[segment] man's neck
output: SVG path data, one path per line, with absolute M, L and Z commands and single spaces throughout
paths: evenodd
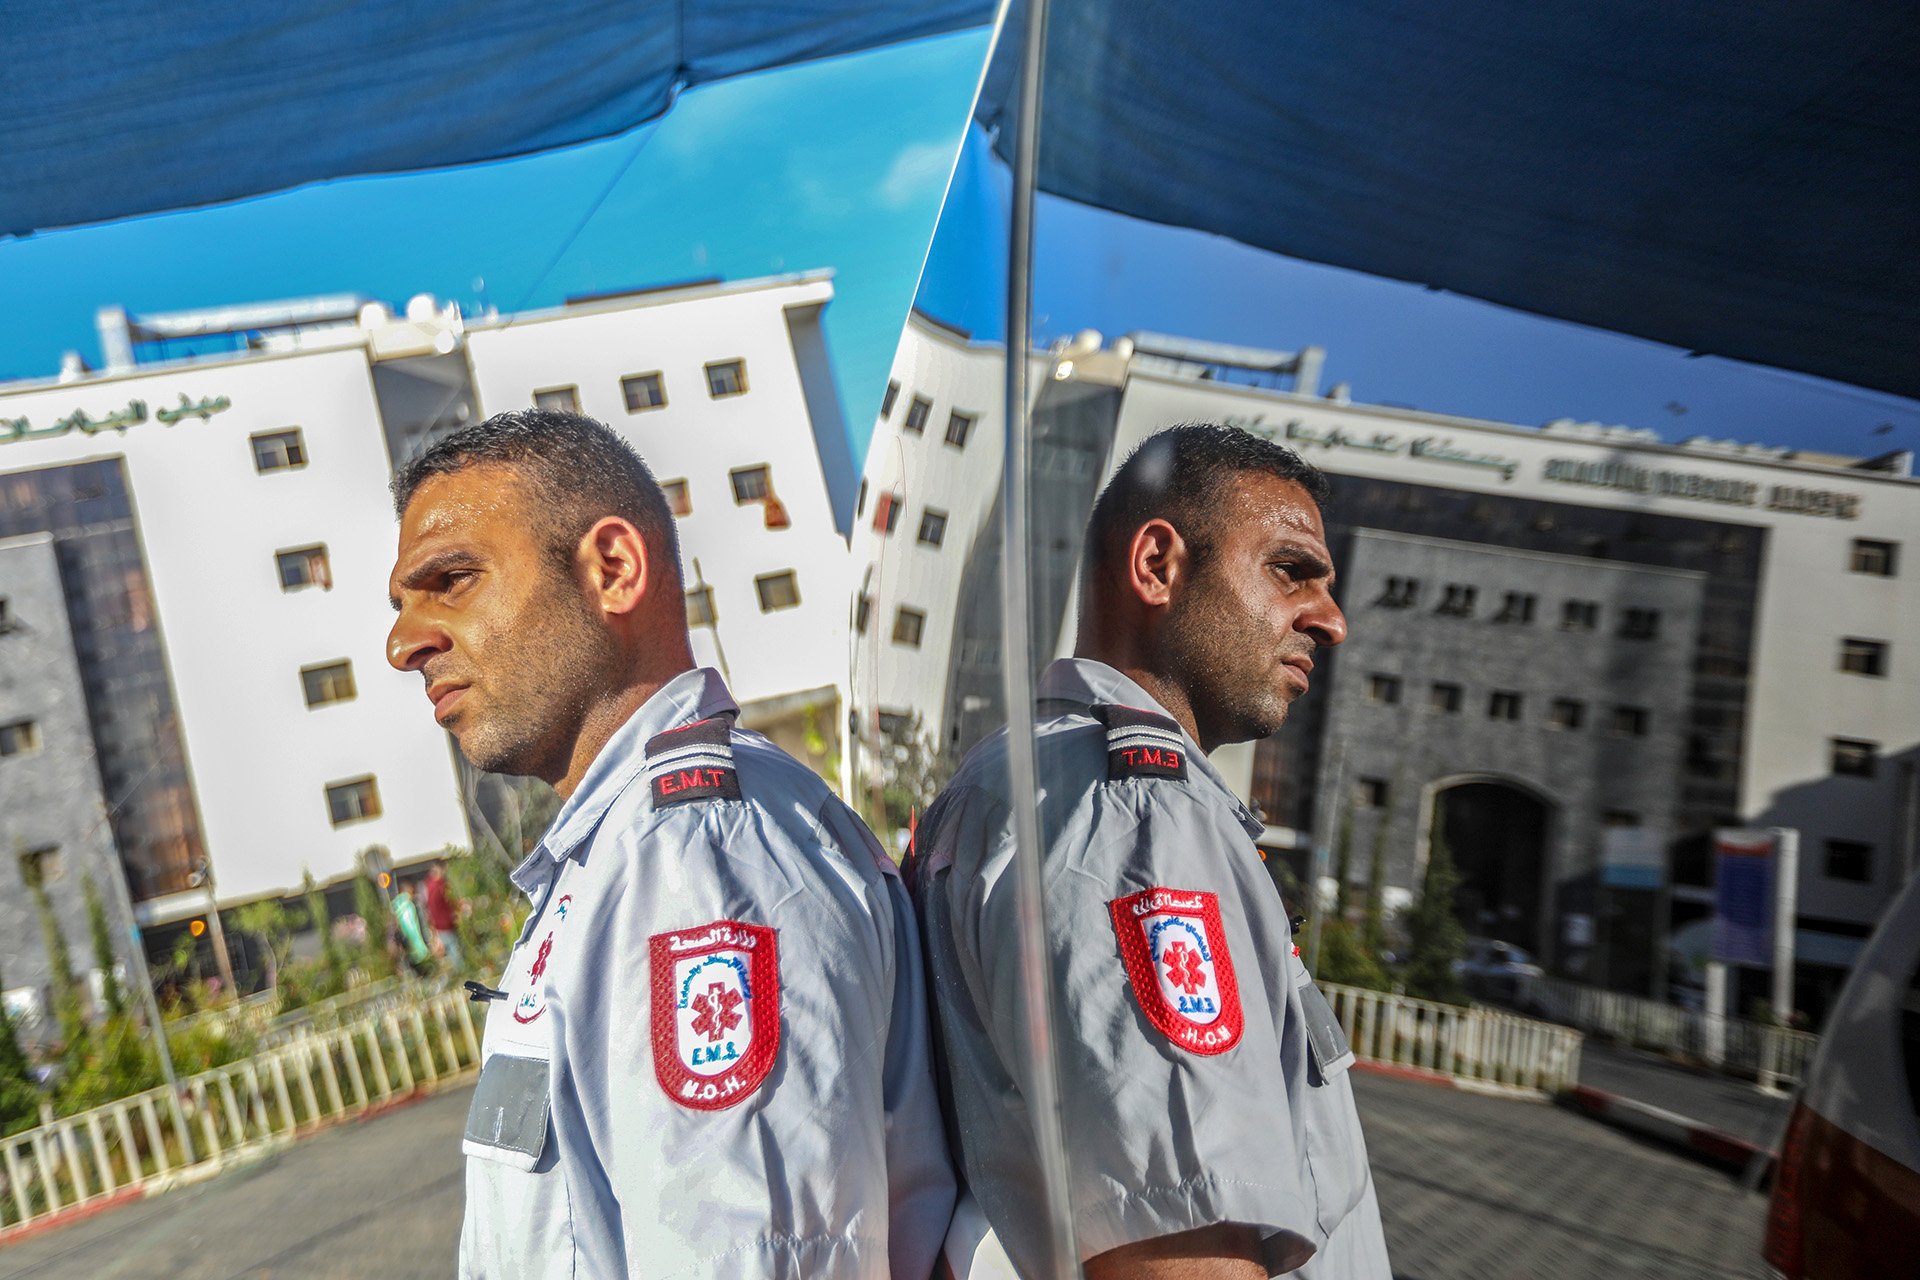
M 1167 714 L 1173 718 L 1204 753 L 1210 753 L 1217 744 L 1202 739 L 1188 692 L 1178 681 L 1145 665 L 1136 655 L 1105 651 L 1099 646 L 1083 645 L 1077 648 L 1075 657 L 1101 662 L 1131 680 L 1151 696 Z
M 692 667 L 691 663 L 684 669 L 636 681 L 600 699 L 586 714 L 574 742 L 565 775 L 551 783 L 562 800 L 570 798 L 611 738 L 663 687 Z

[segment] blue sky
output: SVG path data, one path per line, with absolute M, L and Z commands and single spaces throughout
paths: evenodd
M 1109 336 L 1145 330 L 1286 350 L 1317 343 L 1329 352 L 1323 386 L 1350 381 L 1355 400 L 1396 404 L 1534 427 L 1559 417 L 1655 429 L 1668 440 L 1700 435 L 1862 455 L 1920 446 L 1920 403 L 1782 371 L 1713 358 L 1689 359 L 1678 349 L 1256 250 L 1223 238 L 1159 226 L 1043 197 L 1036 224 L 1034 330 L 1041 341 L 1091 327 Z M 988 339 L 1002 334 L 1006 174 L 977 128 L 969 135 L 918 300 L 923 309 Z
M 67 348 L 98 362 L 94 309 L 115 302 L 137 313 L 351 290 L 398 303 L 419 292 L 507 311 L 554 305 L 569 295 L 717 275 L 734 279 L 827 266 L 839 273 L 826 327 L 845 407 L 861 457 L 986 53 L 987 33 L 979 29 L 704 86 L 686 94 L 662 120 L 617 138 L 508 161 L 416 174 L 342 180 L 221 206 L 0 241 L 0 377 L 50 376 Z

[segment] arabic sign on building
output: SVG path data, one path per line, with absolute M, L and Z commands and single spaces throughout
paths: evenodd
M 1542 474 L 1545 481 L 1753 508 L 1850 520 L 1859 518 L 1861 503 L 1859 495 L 1785 485 L 1772 485 L 1687 472 L 1641 468 L 1625 462 L 1558 458 L 1547 460 Z
M 0 418 L 0 444 L 27 440 L 59 437 L 75 431 L 91 436 L 110 429 L 123 433 L 131 427 L 149 421 L 148 405 L 143 399 L 132 399 L 121 409 L 97 417 L 80 409 L 37 428 L 28 417 Z M 199 417 L 203 422 L 232 406 L 227 396 L 220 396 L 191 400 L 183 392 L 178 406 L 158 409 L 151 417 L 169 427 L 188 417 Z
M 1374 430 L 1351 430 L 1337 425 L 1317 431 L 1296 419 L 1287 423 L 1284 429 L 1284 439 L 1304 454 L 1311 448 L 1340 449 L 1409 457 L 1425 461 L 1484 469 L 1498 472 L 1503 480 L 1510 480 L 1520 467 L 1519 460 L 1492 454 L 1475 453 L 1456 447 L 1451 437 L 1430 435 L 1408 438 L 1389 432 Z M 1224 419 L 1226 425 L 1239 428 L 1269 439 L 1276 439 L 1276 433 L 1260 414 L 1250 418 L 1229 416 Z

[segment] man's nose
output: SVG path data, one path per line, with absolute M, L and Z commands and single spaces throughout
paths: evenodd
M 1295 627 L 1311 636 L 1318 647 L 1338 646 L 1347 636 L 1347 626 L 1344 614 L 1330 593 L 1323 593 L 1317 601 L 1297 615 Z
M 387 644 L 387 660 L 396 670 L 405 671 L 418 670 L 432 656 L 449 648 L 448 638 L 444 629 L 413 616 L 404 609 L 390 631 Z

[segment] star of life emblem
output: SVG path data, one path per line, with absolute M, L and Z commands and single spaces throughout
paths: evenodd
M 1217 1055 L 1230 1049 L 1239 1041 L 1244 1023 L 1235 976 L 1215 894 L 1155 887 L 1110 902 L 1109 906 L 1122 958 L 1136 998 L 1151 1023 L 1173 1043 L 1196 1054 Z
M 571 895 L 564 895 L 555 903 L 553 927 L 549 927 L 538 946 L 523 981 L 519 984 L 512 1011 L 513 1020 L 523 1025 L 532 1023 L 544 1013 L 547 1005 L 544 979 L 554 946 L 555 933 L 558 927 L 565 923 L 572 899 Z
M 678 1103 L 700 1110 L 721 1110 L 750 1096 L 764 1080 L 777 1056 L 780 1030 L 777 934 L 773 928 L 725 920 L 703 926 L 655 935 L 650 939 L 653 1056 L 661 1088 Z

